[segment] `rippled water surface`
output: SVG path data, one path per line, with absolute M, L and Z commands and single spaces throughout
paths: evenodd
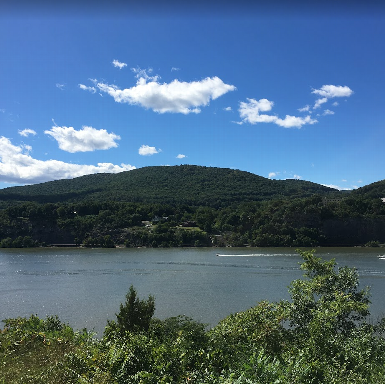
M 140 298 L 145 298 L 150 294 L 155 295 L 156 311 L 155 316 L 162 318 L 183 314 L 213 326 L 228 314 L 247 309 L 262 300 L 276 301 L 289 298 L 287 288 L 291 281 L 303 276 L 299 266 L 300 258 L 294 249 L 289 248 L 159 249 L 34 249 L 0 250 L 0 319 L 35 314 L 42 316 L 56 314 L 64 321 L 78 329 L 86 327 L 102 334 L 107 319 L 113 319 L 131 284 L 137 289 Z M 377 259 L 383 249 L 345 248 L 319 248 L 316 254 L 325 258 L 336 258 L 339 266 L 347 265 L 357 267 L 362 285 L 371 285 L 372 314 L 374 318 L 385 315 L 385 260 Z

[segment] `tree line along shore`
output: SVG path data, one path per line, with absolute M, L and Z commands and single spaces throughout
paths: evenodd
M 239 203 L 221 208 L 197 206 L 119 202 L 111 202 L 85 201 L 77 203 L 50 203 L 22 202 L 0 209 L 0 247 L 7 248 L 57 245 L 61 246 L 110 247 L 120 246 L 131 247 L 195 247 L 199 246 L 232 247 L 252 246 L 257 247 L 282 246 L 286 247 L 345 246 L 377 246 L 385 243 L 385 205 L 380 198 L 364 198 L 360 196 L 348 196 L 342 199 L 328 201 L 325 197 L 317 196 L 302 198 Z

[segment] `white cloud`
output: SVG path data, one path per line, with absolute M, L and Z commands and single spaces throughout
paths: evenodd
M 181 159 L 185 158 L 187 156 L 183 154 L 178 154 L 176 157 L 176 158 Z
M 298 111 L 303 112 L 308 112 L 310 110 L 310 106 L 308 105 L 304 106 L 306 107 L 300 108 L 299 107 Z
M 18 131 L 19 135 L 26 137 L 28 137 L 30 135 L 35 135 L 37 134 L 34 130 L 30 129 L 25 129 L 21 131 L 20 130 Z
M 96 89 L 95 87 L 91 87 L 81 84 L 79 84 L 79 87 L 80 89 L 90 91 L 92 93 L 96 93 Z
M 254 124 L 263 122 L 268 123 L 273 123 L 282 127 L 289 128 L 300 128 L 306 124 L 314 124 L 318 122 L 316 119 L 312 119 L 310 114 L 312 113 L 310 105 L 307 105 L 297 110 L 301 112 L 308 112 L 308 115 L 304 117 L 299 117 L 288 115 L 283 119 L 275 115 L 261 114 L 261 112 L 270 112 L 275 103 L 266 99 L 257 100 L 248 98 L 246 102 L 240 102 L 239 112 L 242 120 L 243 121 L 235 123 L 240 124 L 247 123 Z M 313 89 L 312 93 L 321 96 L 321 97 L 317 99 L 312 109 L 317 109 L 331 98 L 340 97 L 348 97 L 354 93 L 348 86 L 323 85 L 320 89 Z M 323 114 L 324 116 L 334 114 L 334 112 L 328 109 L 326 109 Z M 339 103 L 333 103 L 334 107 Z
M 104 92 L 113 97 L 116 102 L 123 103 L 127 103 L 131 105 L 139 105 L 159 113 L 166 113 L 166 112 L 187 114 L 192 113 L 200 113 L 200 107 L 208 105 L 210 101 L 216 99 L 228 92 L 236 89 L 235 86 L 226 84 L 217 77 L 207 78 L 200 81 L 186 82 L 181 82 L 178 80 L 174 80 L 170 83 L 158 83 L 158 76 L 151 77 L 147 75 L 147 72 L 138 68 L 132 70 L 137 74 L 138 80 L 136 86 L 121 90 L 116 86 L 98 82 L 97 86 L 101 92 Z
M 277 118 L 276 116 L 264 115 L 260 115 L 261 110 L 263 112 L 269 111 L 273 108 L 274 103 L 266 99 L 262 99 L 258 100 L 247 98 L 248 102 L 240 102 L 239 112 L 241 117 L 244 122 L 249 122 L 250 124 L 254 124 L 262 122 L 274 122 Z
M 65 84 L 56 83 L 56 87 L 60 89 L 60 90 L 64 90 L 65 86 Z
M 127 64 L 119 61 L 117 60 L 113 60 L 112 65 L 113 63 L 113 66 L 118 68 L 121 69 L 127 66 Z
M 26 151 L 28 153 L 32 151 L 32 146 L 28 145 L 25 145 L 24 143 L 23 147 Z
M 121 137 L 112 133 L 108 133 L 105 129 L 98 130 L 92 127 L 85 126 L 80 130 L 76 130 L 72 127 L 64 127 L 54 126 L 49 130 L 44 131 L 44 133 L 53 137 L 59 143 L 59 148 L 70 153 L 109 149 L 113 147 L 117 147 L 115 140 L 119 140 Z
M 327 187 L 339 190 L 350 190 L 355 189 L 358 187 L 349 188 L 341 187 L 336 185 L 330 184 L 320 184 L 322 185 L 326 187 Z
M 141 67 L 137 67 L 135 68 L 131 68 L 132 72 L 135 73 L 135 76 L 138 80 L 137 84 L 138 83 L 140 82 L 140 79 L 144 79 L 147 83 L 147 81 L 152 81 L 157 82 L 161 77 L 158 75 L 150 76 L 149 74 L 153 72 L 153 70 L 152 68 L 144 69 L 139 68 Z
M 266 112 L 271 110 L 274 104 L 273 102 L 266 99 L 261 99 L 258 101 L 254 99 L 248 99 L 247 98 L 248 102 L 241 102 L 240 105 L 239 112 L 243 122 L 247 122 L 251 124 L 262 123 L 274 123 L 282 127 L 289 128 L 295 127 L 300 128 L 305 124 L 313 124 L 317 122 L 317 120 L 313 119 L 309 116 L 304 117 L 298 117 L 286 115 L 285 119 L 281 119 L 276 116 L 272 115 L 260 114 L 260 112 Z
M 224 108 L 225 111 L 232 111 L 232 109 L 229 105 L 229 107 Z
M 317 94 L 323 97 L 329 98 L 340 97 L 348 97 L 352 95 L 353 91 L 347 86 L 324 85 L 323 85 L 320 89 L 313 89 L 312 94 Z
M 301 176 L 294 174 L 293 178 L 297 180 L 303 179 L 302 178 L 302 176 Z
M 156 149 L 155 147 L 151 147 L 147 145 L 143 145 L 139 148 L 138 153 L 143 156 L 148 156 L 156 154 L 162 151 L 160 150 L 162 149 Z
M 111 163 L 99 163 L 95 165 L 72 164 L 54 160 L 50 160 L 44 161 L 32 158 L 29 153 L 31 146 L 14 146 L 8 138 L 0 136 L 0 176 L 3 182 L 26 184 L 31 184 L 60 179 L 68 179 L 94 173 L 117 173 L 134 169 L 136 168 L 128 164 L 115 165 Z
M 321 98 L 317 100 L 316 101 L 314 106 L 313 109 L 319 108 L 321 104 L 326 103 L 330 98 L 341 97 L 350 97 L 353 93 L 353 91 L 347 86 L 324 85 L 319 89 L 313 89 L 312 93 L 321 96 Z
M 270 172 L 268 176 L 269 179 L 273 178 L 277 176 L 279 172 L 278 173 L 276 172 Z
M 339 104 L 337 101 L 332 104 L 334 106 L 338 106 Z
M 285 119 L 282 119 L 278 118 L 273 122 L 278 125 L 285 128 L 301 128 L 303 125 L 308 124 L 314 124 L 318 122 L 316 119 L 313 119 L 309 116 L 303 117 L 305 118 L 286 115 Z
M 328 98 L 324 97 L 324 98 L 317 99 L 313 108 L 314 109 L 316 109 L 320 107 L 320 106 L 328 101 Z
M 181 68 L 173 67 L 172 66 L 171 71 L 179 71 L 180 69 Z

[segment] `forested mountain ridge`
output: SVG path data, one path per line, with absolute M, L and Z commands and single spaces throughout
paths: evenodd
M 0 201 L 33 201 L 42 203 L 77 202 L 84 200 L 152 203 L 173 204 L 202 205 L 215 207 L 250 201 L 258 201 L 289 197 L 294 198 L 308 197 L 316 194 L 325 195 L 338 194 L 337 190 L 307 181 L 290 179 L 286 180 L 272 180 L 248 172 L 230 169 L 187 165 L 179 166 L 159 166 L 147 167 L 116 174 L 93 174 L 67 180 L 60 180 L 27 186 L 6 188 L 0 191 Z
M 382 182 L 348 193 L 301 180 L 271 180 L 246 172 L 229 169 L 183 165 L 179 166 L 148 167 L 117 174 L 94 174 L 70 180 L 61 180 L 34 185 L 0 190 L 0 247 L 26 247 L 43 244 L 71 244 L 108 247 L 118 245 L 133 247 L 228 246 L 354 246 L 385 244 L 385 203 L 377 196 L 382 196 Z
M 364 196 L 368 198 L 385 198 L 385 180 L 381 180 L 362 187 L 352 191 L 352 195 L 357 196 Z

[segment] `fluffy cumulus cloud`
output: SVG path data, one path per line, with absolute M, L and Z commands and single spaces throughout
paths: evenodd
M 182 82 L 176 79 L 169 83 L 159 83 L 159 76 L 149 76 L 146 71 L 138 68 L 133 70 L 138 80 L 136 85 L 130 88 L 120 89 L 116 86 L 100 82 L 96 85 L 100 91 L 112 96 L 116 102 L 142 106 L 147 109 L 151 109 L 156 112 L 161 113 L 169 112 L 186 114 L 193 113 L 200 113 L 200 107 L 208 105 L 211 100 L 214 100 L 228 92 L 236 89 L 234 85 L 225 84 L 219 77 L 209 77 L 199 81 L 186 82 Z
M 287 128 L 301 128 L 303 125 L 308 124 L 314 124 L 318 122 L 316 119 L 312 119 L 309 115 L 305 117 L 299 117 L 288 115 L 286 115 L 284 119 L 277 118 L 274 122 L 276 124 L 282 127 Z
M 313 124 L 317 122 L 317 120 L 313 119 L 309 116 L 303 117 L 297 117 L 288 115 L 283 119 L 279 118 L 275 115 L 261 114 L 261 112 L 269 112 L 272 108 L 274 104 L 273 102 L 266 99 L 254 100 L 256 99 L 247 99 L 247 102 L 240 102 L 239 112 L 243 123 L 257 124 L 258 123 L 274 123 L 282 127 L 287 128 L 300 128 L 306 124 Z
M 312 93 L 320 96 L 320 98 L 316 100 L 315 104 L 313 108 L 314 109 L 315 109 L 319 108 L 322 104 L 326 103 L 329 99 L 339 97 L 350 97 L 353 93 L 353 91 L 347 86 L 324 85 L 319 89 L 313 89 Z M 336 102 L 333 104 L 335 106 L 339 104 Z
M 150 156 L 158 153 L 161 152 L 161 149 L 157 149 L 154 147 L 152 147 L 147 145 L 143 145 L 139 148 L 138 152 L 140 155 L 145 156 Z
M 30 135 L 35 135 L 37 134 L 36 131 L 35 131 L 31 129 L 26 129 L 19 131 L 18 130 L 19 135 L 20 135 L 24 137 L 28 137 Z
M 263 113 L 264 112 L 270 112 L 274 105 L 274 103 L 266 99 L 257 100 L 248 98 L 246 102 L 240 102 L 239 111 L 242 121 L 235 123 L 239 124 L 248 123 L 252 124 L 263 123 L 273 123 L 285 128 L 300 128 L 306 124 L 314 124 L 318 122 L 316 119 L 311 118 L 311 108 L 309 104 L 297 110 L 299 111 L 309 113 L 304 117 L 299 117 L 290 115 L 286 115 L 284 119 L 277 117 L 279 116 Z M 312 93 L 320 96 L 315 102 L 313 109 L 319 108 L 331 98 L 340 97 L 349 97 L 354 93 L 348 86 L 323 85 L 320 89 L 313 89 Z M 334 112 L 326 108 L 322 116 L 335 114 Z M 332 106 L 337 106 L 339 102 L 334 102 Z
M 183 154 L 178 154 L 176 157 L 176 158 L 181 159 L 185 158 L 187 156 Z
M 329 98 L 340 97 L 348 97 L 352 95 L 353 91 L 347 86 L 323 85 L 320 89 L 315 89 L 311 92 L 314 94 L 317 94 L 323 97 Z
M 70 153 L 109 149 L 117 146 L 116 140 L 120 140 L 120 136 L 113 133 L 109 133 L 103 129 L 98 130 L 92 127 L 85 126 L 80 130 L 76 130 L 72 127 L 65 127 L 53 126 L 50 130 L 46 130 L 44 133 L 53 137 L 59 143 L 59 148 Z
M 127 64 L 119 61 L 117 60 L 113 60 L 112 64 L 113 64 L 114 67 L 121 69 L 127 66 Z
M 266 99 L 262 99 L 258 100 L 248 98 L 246 102 L 240 102 L 239 113 L 242 120 L 251 124 L 254 124 L 262 122 L 273 122 L 276 118 L 276 116 L 267 115 L 263 114 L 261 116 L 260 112 L 266 112 L 271 110 L 274 104 L 273 102 Z
M 11 183 L 28 184 L 38 183 L 60 179 L 68 179 L 94 173 L 117 173 L 134 169 L 136 168 L 128 164 L 115 165 L 111 163 L 99 163 L 96 165 L 88 165 L 67 163 L 55 160 L 48 160 L 44 161 L 35 159 L 29 154 L 31 147 L 27 146 L 14 146 L 8 138 L 0 136 L 0 177 L 2 181 Z

